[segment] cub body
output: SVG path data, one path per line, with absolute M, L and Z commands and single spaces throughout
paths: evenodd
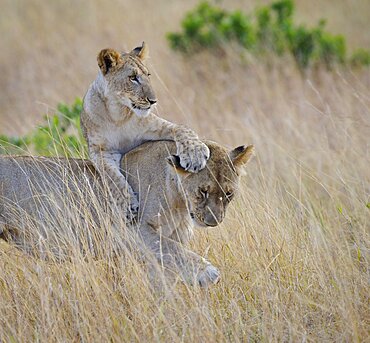
M 186 169 L 193 172 L 203 169 L 209 156 L 209 151 L 206 145 L 200 141 L 195 133 L 186 127 L 174 124 L 156 116 L 151 111 L 157 100 L 150 82 L 150 73 L 143 63 L 148 53 L 148 47 L 143 43 L 142 47 L 137 48 L 128 53 L 121 54 L 112 49 L 103 49 L 98 56 L 98 62 L 100 70 L 96 80 L 90 86 L 84 98 L 83 109 L 81 116 L 81 126 L 88 145 L 89 155 L 95 167 L 101 172 L 106 173 L 111 182 L 109 182 L 109 188 L 113 197 L 129 221 L 136 217 L 138 209 L 138 200 L 131 186 L 119 170 L 119 164 L 121 156 L 146 141 L 161 140 L 170 140 L 176 142 L 177 150 L 181 165 Z

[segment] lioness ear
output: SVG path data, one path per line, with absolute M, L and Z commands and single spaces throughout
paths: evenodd
M 242 173 L 243 172 L 243 168 L 242 167 L 249 161 L 252 156 L 254 152 L 254 146 L 250 145 L 246 147 L 244 145 L 236 148 L 229 153 L 230 158 L 233 164 L 237 169 L 241 169 Z
M 183 168 L 180 163 L 180 159 L 179 156 L 173 155 L 166 157 L 166 161 L 173 167 L 177 174 L 181 175 L 182 176 L 188 176 L 190 173 Z
M 136 47 L 136 48 L 132 50 L 131 54 L 132 54 L 140 58 L 142 61 L 146 60 L 149 54 L 149 49 L 146 43 L 144 42 L 143 42 L 141 47 Z
M 122 61 L 121 54 L 113 49 L 102 49 L 98 55 L 97 59 L 99 67 L 104 75 L 106 75 L 112 67 L 114 67 L 120 63 Z

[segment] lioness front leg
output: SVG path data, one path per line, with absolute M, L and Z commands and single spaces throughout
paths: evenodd
M 183 280 L 191 284 L 195 282 L 202 287 L 207 287 L 218 282 L 220 279 L 220 271 L 205 259 L 197 254 L 187 249 L 181 244 L 166 237 L 160 235 L 149 225 L 143 223 L 140 228 L 141 242 L 144 246 L 144 250 L 146 249 L 153 254 L 155 258 L 162 266 L 168 270 L 177 272 L 182 276 Z
M 127 221 L 130 222 L 136 218 L 138 213 L 139 205 L 138 199 L 126 179 L 122 174 L 120 170 L 120 162 L 122 155 L 118 153 L 103 151 L 90 150 L 90 157 L 95 166 L 102 174 L 106 176 L 109 190 L 114 202 L 123 213 Z

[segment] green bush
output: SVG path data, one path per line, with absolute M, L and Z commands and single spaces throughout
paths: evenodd
M 248 21 L 241 12 L 237 11 L 229 15 L 223 10 L 217 7 L 213 7 L 205 1 L 198 6 L 196 10 L 188 13 L 182 21 L 182 26 L 185 33 L 169 33 L 168 36 L 172 48 L 180 50 L 184 52 L 190 52 L 207 47 L 216 47 L 220 45 L 225 38 L 230 39 L 235 39 L 245 46 L 249 46 L 249 36 L 248 32 L 250 25 Z
M 350 62 L 353 66 L 359 66 L 363 65 L 370 66 L 370 52 L 367 50 L 360 48 L 355 51 L 351 57 Z
M 70 106 L 63 104 L 57 105 L 57 112 L 51 115 L 45 116 L 45 123 L 27 135 L 20 137 L 9 137 L 4 135 L 0 135 L 0 154 L 36 154 L 46 156 L 84 157 L 86 157 L 86 147 L 81 132 L 79 119 L 82 108 L 82 99 L 78 99 Z
M 347 62 L 346 55 L 346 45 L 344 37 L 340 35 L 333 35 L 325 30 L 325 21 L 321 20 L 314 28 L 308 28 L 303 25 L 296 25 L 293 20 L 294 12 L 294 4 L 292 0 L 280 0 L 269 5 L 258 8 L 253 14 L 247 15 L 240 11 L 229 12 L 207 2 L 202 2 L 193 10 L 187 13 L 181 23 L 182 33 L 168 33 L 167 37 L 172 48 L 185 53 L 194 53 L 206 48 L 222 48 L 225 43 L 235 41 L 245 48 L 258 55 L 273 53 L 280 55 L 288 52 L 293 56 L 299 67 L 303 69 L 316 64 L 322 64 L 329 68 L 336 64 L 343 64 Z M 362 48 L 349 61 L 354 65 L 370 65 L 370 53 Z

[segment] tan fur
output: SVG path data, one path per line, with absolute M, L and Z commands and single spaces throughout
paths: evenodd
M 175 143 L 160 141 L 146 143 L 125 155 L 121 162 L 122 171 L 135 192 L 139 193 L 140 208 L 138 225 L 130 227 L 138 234 L 136 242 L 137 246 L 160 262 L 168 270 L 176 270 L 186 282 L 198 282 L 202 287 L 217 282 L 220 276 L 219 271 L 203 258 L 185 247 L 193 235 L 194 226 L 207 227 L 215 226 L 223 220 L 227 206 L 238 190 L 240 174 L 252 151 L 252 147 L 241 147 L 229 152 L 218 144 L 211 142 L 207 142 L 211 155 L 206 167 L 198 173 L 187 172 L 180 166 L 178 158 L 171 154 L 177 153 Z M 105 193 L 100 176 L 96 172 L 89 161 L 60 159 L 0 156 L 0 233 L 25 249 L 33 246 L 41 239 L 57 237 L 55 246 L 59 246 L 58 239 L 64 235 L 82 235 L 81 231 L 75 232 L 71 229 L 70 218 L 77 216 L 87 217 L 87 213 L 95 213 L 97 218 L 105 217 L 113 205 L 105 202 Z M 103 236 L 104 230 L 100 221 L 95 229 L 99 237 Z M 88 190 L 92 190 L 102 202 L 97 206 Z M 37 236 L 32 241 L 29 233 Z M 35 223 L 32 228 L 23 227 Z M 107 206 L 103 210 L 100 205 Z M 84 207 L 92 207 L 89 211 Z M 122 234 L 128 230 L 123 228 Z
M 148 54 L 148 47 L 144 42 L 141 47 L 136 48 L 129 53 L 121 54 L 112 49 L 103 49 L 98 56 L 98 63 L 100 70 L 97 78 L 90 86 L 84 98 L 83 110 L 81 114 L 81 126 L 88 145 L 90 158 L 100 172 L 105 172 L 110 180 L 110 190 L 113 197 L 128 219 L 132 220 L 136 215 L 138 210 L 138 200 L 131 187 L 119 170 L 119 161 L 121 156 L 146 141 L 161 140 L 172 140 L 176 142 L 177 150 L 181 165 L 189 171 L 194 172 L 203 169 L 209 156 L 209 150 L 198 138 L 196 134 L 188 128 L 171 123 L 151 113 L 152 108 L 156 102 L 156 97 L 151 85 L 148 70 L 143 63 Z

